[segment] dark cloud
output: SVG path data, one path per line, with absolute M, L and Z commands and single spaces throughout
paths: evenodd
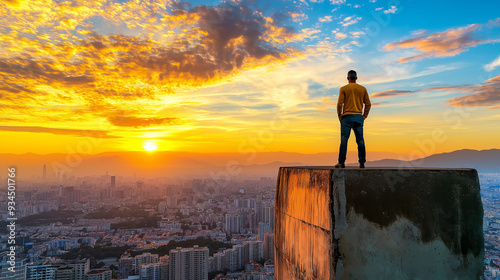
M 103 42 L 97 41 L 93 41 L 86 44 L 89 46 L 91 46 L 98 50 L 106 48 L 106 46 Z
M 175 42 L 175 47 L 156 47 L 147 51 L 136 51 L 142 49 L 141 45 L 150 45 L 149 41 L 141 41 L 134 37 L 118 35 L 110 36 L 111 45 L 116 48 L 120 46 L 130 50 L 119 55 L 121 63 L 131 65 L 137 65 L 151 70 L 160 72 L 160 79 L 165 82 L 171 82 L 175 85 L 178 81 L 197 84 L 197 81 L 201 83 L 230 74 L 239 69 L 248 61 L 258 61 L 268 57 L 277 60 L 285 59 L 288 54 L 276 44 L 270 43 L 272 36 L 276 35 L 272 30 L 280 28 L 280 36 L 293 36 L 295 32 L 290 28 L 267 21 L 263 15 L 244 5 L 221 4 L 217 6 L 207 6 L 203 5 L 188 9 L 183 5 L 178 5 L 175 14 L 184 14 L 188 17 L 197 18 L 198 33 L 196 39 Z
M 30 93 L 35 93 L 24 85 L 11 84 L 4 82 L 3 81 L 1 85 L 0 83 L 0 92 L 2 91 L 6 91 L 12 93 L 18 93 L 23 92 Z M 1 98 L 4 96 L 0 95 L 0 99 Z
M 73 75 L 57 69 L 51 66 L 52 61 L 38 61 L 27 58 L 17 58 L 15 59 L 0 59 L 0 74 L 5 75 L 12 75 L 19 76 L 23 78 L 38 80 L 42 79 L 48 82 L 62 82 L 68 84 L 75 84 L 90 83 L 94 81 L 94 78 L 86 75 Z
M 47 45 L 40 40 L 35 47 L 51 53 L 54 59 L 42 58 L 36 60 L 30 55 L 21 55 L 7 59 L 0 59 L 0 74 L 13 77 L 30 84 L 34 81 L 58 88 L 58 84 L 62 84 L 60 88 L 64 90 L 67 86 L 78 85 L 80 89 L 84 89 L 86 100 L 93 92 L 107 97 L 124 98 L 154 98 L 154 93 L 141 91 L 111 83 L 115 80 L 130 78 L 139 79 L 145 83 L 153 85 L 167 85 L 162 89 L 171 94 L 176 88 L 197 87 L 216 82 L 225 77 L 237 73 L 242 67 L 250 68 L 262 63 L 283 60 L 293 55 L 293 50 L 284 46 L 288 38 L 297 35 L 292 29 L 284 25 L 285 20 L 275 20 L 266 17 L 259 11 L 242 4 L 231 4 L 225 3 L 214 6 L 201 5 L 193 7 L 184 2 L 175 2 L 170 5 L 172 9 L 172 14 L 183 15 L 180 19 L 170 18 L 171 30 L 182 29 L 167 45 L 138 36 L 131 36 L 118 34 L 104 35 L 93 32 L 88 33 L 85 39 L 78 42 L 61 41 L 55 45 Z M 12 85 L 3 89 L 10 92 L 23 89 Z M 33 94 L 36 92 L 28 92 L 25 86 L 24 92 Z M 281 18 L 275 13 L 274 18 Z
M 170 3 L 170 6 L 174 14 L 185 13 L 186 9 L 191 7 L 191 4 L 187 2 L 183 1 L 174 1 Z
M 69 135 L 86 137 L 99 138 L 122 138 L 117 136 L 108 135 L 109 131 L 91 130 L 64 129 L 55 128 L 51 128 L 34 126 L 0 126 L 0 130 L 3 131 L 27 132 L 42 133 L 49 133 L 59 135 Z
M 63 80 L 68 83 L 75 84 L 85 84 L 90 83 L 94 81 L 94 79 L 85 75 L 79 75 L 77 76 L 67 76 L 63 77 Z
M 198 6 L 190 11 L 199 15 L 200 17 L 199 25 L 207 34 L 203 41 L 205 42 L 209 51 L 214 57 L 217 64 L 222 65 L 224 69 L 232 70 L 232 66 L 240 64 L 239 56 L 248 56 L 260 59 L 268 55 L 278 58 L 282 52 L 262 39 L 266 36 L 267 22 L 260 13 L 256 13 L 246 6 L 236 6 L 224 4 L 216 7 Z M 241 43 L 230 43 L 236 39 L 240 39 Z
M 61 20 L 51 20 L 44 29 L 36 34 L 11 35 L 10 40 L 6 40 L 12 51 L 8 58 L 0 58 L 0 96 L 3 102 L 23 106 L 23 114 L 51 121 L 55 118 L 72 116 L 79 117 L 88 115 L 106 120 L 113 125 L 123 127 L 141 127 L 175 125 L 181 122 L 176 116 L 154 116 L 155 112 L 140 110 L 152 104 L 160 104 L 164 96 L 182 90 L 210 85 L 236 74 L 242 69 L 248 69 L 283 61 L 297 54 L 296 50 L 289 46 L 289 39 L 299 35 L 286 25 L 286 18 L 278 13 L 268 17 L 252 6 L 252 1 L 234 3 L 224 3 L 214 6 L 201 5 L 194 7 L 185 2 L 170 2 L 165 9 L 153 10 L 150 14 L 142 4 L 134 3 L 138 7 L 124 7 L 114 20 L 99 12 L 94 17 L 126 26 L 130 34 L 140 35 L 109 34 L 105 35 L 97 33 L 92 23 L 85 20 L 86 16 L 74 17 L 74 23 Z M 22 16 L 11 18 L 15 22 L 28 23 L 39 15 L 27 9 Z M 74 9 L 72 16 L 81 10 L 73 4 L 67 11 Z M 62 32 L 62 28 L 65 22 L 69 29 Z M 156 13 L 154 18 L 141 18 L 152 14 Z M 102 7 L 113 11 L 115 7 Z M 144 102 L 133 103 L 136 99 Z M 46 9 L 52 15 L 53 10 Z

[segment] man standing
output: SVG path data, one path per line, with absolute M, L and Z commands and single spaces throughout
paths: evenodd
M 363 135 L 363 127 L 364 121 L 367 117 L 371 107 L 371 103 L 366 88 L 356 83 L 357 78 L 357 74 L 354 70 L 350 70 L 347 75 L 349 83 L 340 89 L 337 107 L 337 111 L 341 126 L 341 141 L 338 162 L 335 166 L 335 168 L 345 168 L 348 140 L 352 129 L 355 135 L 358 148 L 359 167 L 364 169 L 366 160 L 366 153 Z M 363 110 L 363 103 L 364 105 L 364 113 Z

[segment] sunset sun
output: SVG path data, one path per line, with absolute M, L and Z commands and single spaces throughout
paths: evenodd
M 158 149 L 158 143 L 150 141 L 145 141 L 144 143 L 143 141 L 143 146 L 144 150 L 145 150 L 150 152 L 155 151 Z

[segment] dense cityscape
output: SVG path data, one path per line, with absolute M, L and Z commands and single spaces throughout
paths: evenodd
M 2 225 L 2 262 L 1 279 L 51 279 L 84 280 L 133 279 L 161 280 L 176 279 L 274 279 L 274 198 L 276 179 L 266 177 L 242 180 L 183 179 L 162 178 L 154 179 L 117 177 L 107 174 L 99 177 L 71 178 L 62 177 L 57 180 L 52 180 L 42 177 L 33 181 L 18 181 L 15 212 L 17 227 L 15 231 L 15 252 L 11 252 L 7 241 L 9 236 L 7 222 Z M 9 271 L 9 253 L 16 256 L 16 274 Z M 7 221 L 8 215 L 4 212 L 2 221 Z M 9 198 L 2 196 L 6 206 Z
M 481 191 L 481 195 L 483 203 L 484 213 L 484 218 L 483 225 L 485 244 L 485 279 L 500 279 L 500 209 L 499 205 L 500 199 L 500 176 L 497 172 L 493 174 L 480 174 Z
M 216 180 L 212 179 L 160 178 L 152 179 L 115 176 L 107 174 L 96 177 L 63 177 L 52 179 L 41 176 L 35 180 L 18 181 L 15 212 L 16 220 L 14 253 L 9 242 L 8 212 L 3 212 L 0 256 L 2 261 L 0 279 L 25 280 L 99 280 L 122 279 L 155 280 L 223 279 L 240 280 L 274 280 L 274 198 L 277 178 L 262 177 L 258 178 Z M 500 279 L 500 241 L 498 232 L 500 228 L 500 175 L 496 174 L 480 174 L 484 212 L 485 262 L 485 279 Z M 15 273 L 11 270 L 10 255 L 15 255 Z M 1 196 L 5 206 L 9 200 L 8 196 Z

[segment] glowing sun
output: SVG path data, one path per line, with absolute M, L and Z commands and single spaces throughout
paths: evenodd
M 143 141 L 143 146 L 144 150 L 151 152 L 157 150 L 158 148 L 158 143 L 150 141 L 145 141 L 144 143 Z

